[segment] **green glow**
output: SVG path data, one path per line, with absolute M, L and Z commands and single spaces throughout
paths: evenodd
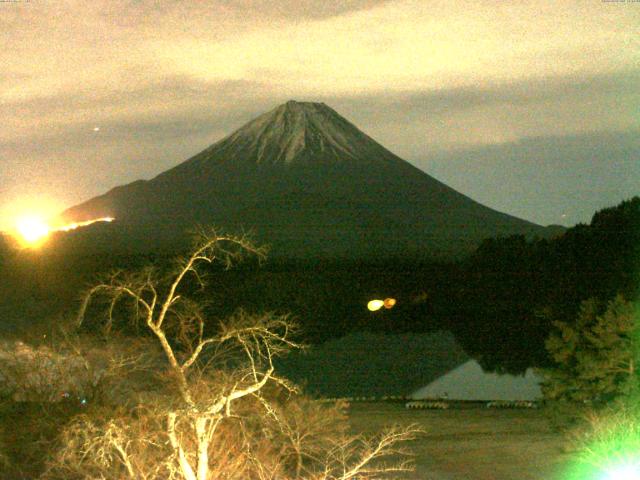
M 640 480 L 640 436 L 637 425 L 631 427 L 633 432 L 621 434 L 619 438 L 604 438 L 584 447 L 578 452 L 571 465 L 569 470 L 561 480 Z M 624 424 L 619 424 L 620 429 L 624 429 Z
M 640 480 L 640 386 L 638 380 L 640 364 L 640 305 L 636 301 L 634 320 L 635 327 L 629 334 L 631 338 L 632 358 L 631 368 L 632 374 L 626 395 L 620 398 L 606 409 L 592 416 L 582 430 L 577 433 L 574 438 L 575 456 L 571 459 L 568 471 L 559 480 Z
M 633 464 L 625 464 L 621 465 L 609 470 L 603 480 L 636 480 L 640 479 L 640 463 L 637 462 Z
M 578 451 L 570 470 L 564 480 L 640 480 L 640 313 L 640 301 L 634 302 L 634 323 L 635 327 L 630 333 L 632 353 L 632 376 L 627 396 L 611 409 L 608 413 L 592 419 L 590 423 L 591 430 L 589 434 L 581 435 Z

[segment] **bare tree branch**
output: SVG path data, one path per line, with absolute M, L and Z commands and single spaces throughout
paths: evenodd
M 275 373 L 274 358 L 302 346 L 294 339 L 298 328 L 289 316 L 271 313 L 253 314 L 240 310 L 205 336 L 205 317 L 202 305 L 187 298 L 184 291 L 185 278 L 192 274 L 199 287 L 204 286 L 204 266 L 220 262 L 226 269 L 247 253 L 261 260 L 266 250 L 254 245 L 248 238 L 218 235 L 214 230 L 201 229 L 196 243 L 189 256 L 178 261 L 169 277 L 161 277 L 153 267 L 131 274 L 116 272 L 105 281 L 91 288 L 83 297 L 76 323 L 82 325 L 92 300 L 99 297 L 107 301 L 105 332 L 109 333 L 114 328 L 114 316 L 121 301 L 132 302 L 134 323 L 141 320 L 159 346 L 167 365 L 166 377 L 172 380 L 173 390 L 157 397 L 154 410 L 137 411 L 120 420 L 97 422 L 79 421 L 66 438 L 69 443 L 55 465 L 64 472 L 86 472 L 85 478 L 137 478 L 153 480 L 270 479 L 348 480 L 358 478 L 381 478 L 386 474 L 405 471 L 409 466 L 405 461 L 383 464 L 379 460 L 403 453 L 396 444 L 415 438 L 415 428 L 389 430 L 374 441 L 351 437 L 332 428 L 339 416 L 306 402 L 304 408 L 282 408 L 268 392 L 273 389 L 291 396 L 298 388 Z M 119 368 L 138 361 L 135 357 L 121 357 L 116 361 Z M 317 428 L 309 428 L 306 415 L 310 415 Z

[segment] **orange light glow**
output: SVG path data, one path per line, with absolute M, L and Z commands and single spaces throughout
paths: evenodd
M 390 309 L 394 307 L 396 303 L 396 299 L 394 298 L 386 298 L 384 301 L 384 306 L 386 309 Z
M 379 310 L 383 307 L 386 309 L 392 309 L 396 304 L 396 298 L 387 298 L 384 300 L 375 299 L 368 302 L 367 306 L 368 310 L 373 312 Z
M 105 217 L 81 222 L 77 222 L 55 227 L 50 226 L 47 222 L 40 217 L 36 216 L 27 216 L 17 220 L 15 228 L 15 235 L 22 246 L 29 248 L 38 247 L 44 243 L 51 233 L 58 232 L 66 232 L 100 222 L 111 222 L 115 220 L 113 217 Z
M 96 219 L 81 222 L 73 223 L 60 227 L 56 228 L 55 231 L 60 231 L 67 232 L 82 227 L 90 225 L 95 223 L 102 222 L 111 222 L 115 220 L 113 217 L 104 217 Z
M 28 246 L 35 246 L 44 241 L 50 232 L 50 227 L 42 218 L 35 216 L 30 216 L 19 219 L 16 223 L 16 230 L 22 243 Z

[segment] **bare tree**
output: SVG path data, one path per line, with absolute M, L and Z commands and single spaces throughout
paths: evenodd
M 124 303 L 132 308 L 131 319 L 146 329 L 159 344 L 167 366 L 163 376 L 170 388 L 162 394 L 132 410 L 117 409 L 113 415 L 79 416 L 62 437 L 63 447 L 51 463 L 46 476 L 53 478 L 62 474 L 67 478 L 111 478 L 207 480 L 213 478 L 305 478 L 326 479 L 377 478 L 380 474 L 405 470 L 406 464 L 371 467 L 373 460 L 396 453 L 397 442 L 415 437 L 416 429 L 393 430 L 372 442 L 337 432 L 335 439 L 328 435 L 321 441 L 319 431 L 304 430 L 303 411 L 285 410 L 274 401 L 276 390 L 287 395 L 298 391 L 296 387 L 275 373 L 274 358 L 300 345 L 293 339 L 298 327 L 288 316 L 269 313 L 256 315 L 240 310 L 209 334 L 201 304 L 186 298 L 183 291 L 188 276 L 204 286 L 204 266 L 219 262 L 227 268 L 243 255 L 251 254 L 263 259 L 266 252 L 243 237 L 220 236 L 214 230 L 201 233 L 192 253 L 179 261 L 169 276 L 163 277 L 156 269 L 148 268 L 134 274 L 119 272 L 89 290 L 84 297 L 77 319 L 78 326 L 82 326 L 92 301 L 102 298 L 107 306 L 104 327 L 106 334 L 112 330 L 117 309 Z M 323 430 L 328 424 L 319 422 L 318 427 Z

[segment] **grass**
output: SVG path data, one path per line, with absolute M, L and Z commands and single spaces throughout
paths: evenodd
M 72 401 L 53 403 L 21 402 L 14 402 L 8 399 L 1 399 L 0 404 L 0 448 L 4 458 L 0 457 L 0 478 L 16 480 L 30 480 L 38 477 L 42 470 L 45 459 L 43 455 L 48 449 L 60 431 L 65 425 L 78 411 L 78 404 Z
M 357 433 L 373 434 L 386 426 L 394 424 L 405 425 L 416 423 L 427 433 L 409 446 L 415 454 L 416 471 L 407 477 L 412 479 L 433 480 L 562 480 L 562 473 L 569 456 L 562 453 L 563 440 L 561 435 L 552 431 L 542 411 L 522 409 L 508 410 L 479 408 L 439 410 L 407 410 L 402 403 L 363 402 L 352 404 L 349 409 L 349 417 L 353 431 Z
M 403 403 L 371 402 L 353 402 L 347 412 L 353 432 L 375 435 L 388 426 L 417 424 L 427 433 L 407 446 L 415 453 L 416 471 L 405 478 L 417 480 L 564 480 L 570 456 L 561 452 L 566 443 L 561 435 L 552 431 L 543 411 L 523 409 L 454 408 L 445 410 L 408 410 Z M 0 477 L 19 479 L 37 478 L 35 473 L 42 467 L 36 446 L 42 447 L 55 436 L 56 431 L 65 423 L 70 411 L 62 403 L 41 408 L 34 404 L 13 404 L 5 402 L 0 409 L 2 427 L 1 431 L 8 459 L 14 467 L 11 472 L 3 471 Z

